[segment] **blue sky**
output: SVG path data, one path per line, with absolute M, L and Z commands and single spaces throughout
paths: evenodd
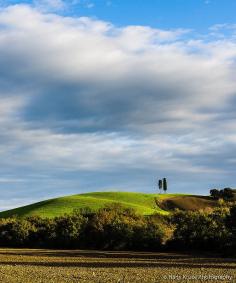
M 95 5 L 89 9 L 85 7 L 78 7 L 77 14 L 97 17 L 112 22 L 117 25 L 147 25 L 160 28 L 180 28 L 178 27 L 195 29 L 199 31 L 204 31 L 210 26 L 216 23 L 235 23 L 235 18 L 236 2 L 232 0 L 224 0 L 226 1 L 218 0 L 195 0 L 191 1 L 181 0 L 131 0 L 127 1 L 121 0 L 106 1 L 101 0 L 99 1 L 91 1 Z
M 75 16 L 85 16 L 102 19 L 102 20 L 111 22 L 116 25 L 120 26 L 129 25 L 146 25 L 158 28 L 169 29 L 183 27 L 181 28 L 193 29 L 201 32 L 206 31 L 209 27 L 218 23 L 235 23 L 235 18 L 236 2 L 233 0 L 171 0 L 130 0 L 126 1 L 122 0 L 86 0 L 72 1 L 65 1 L 67 8 L 57 9 L 57 13 Z M 10 0 L 8 1 L 1 1 L 7 4 L 4 5 L 13 4 L 27 3 L 30 4 L 39 2 L 41 1 L 28 1 Z M 51 1 L 55 5 L 62 1 Z M 49 3 L 51 2 L 46 0 L 40 2 Z
M 52 197 L 96 190 L 123 190 L 147 192 L 155 192 L 157 178 L 167 177 L 170 191 L 200 194 L 207 194 L 209 189 L 215 187 L 236 186 L 235 176 L 236 150 L 236 126 L 235 122 L 236 92 L 235 74 L 236 68 L 236 21 L 234 17 L 236 2 L 228 0 L 194 1 L 175 0 L 169 1 L 114 0 L 110 1 L 70 0 L 0 1 L 0 156 L 0 189 L 1 193 L 0 210 Z

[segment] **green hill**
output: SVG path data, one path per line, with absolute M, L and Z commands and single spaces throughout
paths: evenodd
M 61 197 L 47 200 L 5 211 L 0 212 L 0 218 L 16 215 L 22 217 L 37 215 L 44 217 L 53 217 L 65 214 L 66 213 L 70 213 L 75 209 L 85 208 L 88 207 L 92 210 L 95 211 L 108 204 L 114 203 L 119 203 L 126 207 L 134 208 L 139 213 L 146 215 L 156 213 L 167 214 L 172 210 L 176 208 L 187 210 L 194 210 L 203 209 L 209 207 L 213 207 L 217 205 L 217 202 L 208 197 L 200 196 L 195 196 L 179 194 L 167 194 L 163 195 L 128 192 L 95 192 L 91 193 L 81 194 L 76 195 Z

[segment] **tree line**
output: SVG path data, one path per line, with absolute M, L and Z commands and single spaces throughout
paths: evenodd
M 130 250 L 156 251 L 165 250 L 187 250 L 192 249 L 235 253 L 236 249 L 236 204 L 226 207 L 217 208 L 210 211 L 177 211 L 167 216 L 157 215 L 144 216 L 137 214 L 133 209 L 125 208 L 117 204 L 104 207 L 96 212 L 92 212 L 88 209 L 75 211 L 71 214 L 65 215 L 51 219 L 47 218 L 35 217 L 19 218 L 15 217 L 0 219 L 0 246 L 5 247 L 53 248 L 70 249 L 78 248 L 89 249 Z
M 236 194 L 234 190 L 230 188 L 226 188 L 222 189 L 214 189 L 210 190 L 210 194 L 213 199 L 217 200 L 221 199 L 228 200 L 233 200 L 235 196 L 235 194 Z

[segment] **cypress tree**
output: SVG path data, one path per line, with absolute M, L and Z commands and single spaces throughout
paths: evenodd
M 165 193 L 167 190 L 167 182 L 166 178 L 163 178 L 163 183 L 162 181 L 163 185 L 163 189 Z
M 163 183 L 161 179 L 158 181 L 158 186 L 161 194 L 162 186 L 163 188 Z

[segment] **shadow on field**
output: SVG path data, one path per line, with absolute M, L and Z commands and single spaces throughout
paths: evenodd
M 0 255 L 31 256 L 36 256 L 57 257 L 61 257 L 84 258 L 112 258 L 117 259 L 121 258 L 128 259 L 173 259 L 171 260 L 178 259 L 182 259 L 187 258 L 185 259 L 193 258 L 193 255 L 185 254 L 163 253 L 136 252 L 102 251 L 77 250 L 62 250 L 64 251 L 56 250 L 25 250 L 8 250 L 4 251 L 0 250 Z M 236 258 L 235 261 L 236 263 Z
M 236 258 L 224 258 L 214 257 L 211 255 L 194 254 L 160 253 L 138 252 L 100 251 L 78 250 L 48 250 L 40 249 L 42 250 L 30 249 L 0 249 L 0 265 L 29 266 L 63 267 L 75 267 L 98 268 L 123 268 L 130 267 L 136 268 L 140 267 L 147 268 L 169 268 L 173 267 L 178 268 L 203 268 L 224 269 L 228 268 L 232 269 L 236 269 Z M 21 261 L 16 260 L 17 255 L 21 257 Z
M 56 262 L 52 261 L 48 262 L 28 262 L 20 261 L 22 262 L 10 261 L 1 261 L 0 265 L 26 266 L 49 267 L 68 267 L 103 268 L 159 268 L 193 268 L 201 269 L 199 268 L 222 269 L 236 269 L 236 266 L 229 266 L 220 264 L 208 263 L 201 264 L 200 262 L 196 263 L 189 261 L 185 263 L 177 262 L 148 262 L 132 261 L 134 262 L 126 261 L 122 262 L 118 261 L 117 262 L 105 261 L 93 261 L 85 262 L 87 261 L 81 262 Z
M 128 259 L 156 259 L 156 260 L 160 259 L 181 260 L 185 259 L 214 261 L 215 262 L 229 262 L 236 263 L 236 258 L 221 258 L 220 256 L 204 253 L 179 253 L 157 252 L 144 252 L 122 251 L 110 251 L 88 250 L 61 250 L 29 249 L 0 249 L 0 255 L 30 256 L 34 256 L 59 257 L 86 258 L 112 258 L 117 259 L 121 258 Z

